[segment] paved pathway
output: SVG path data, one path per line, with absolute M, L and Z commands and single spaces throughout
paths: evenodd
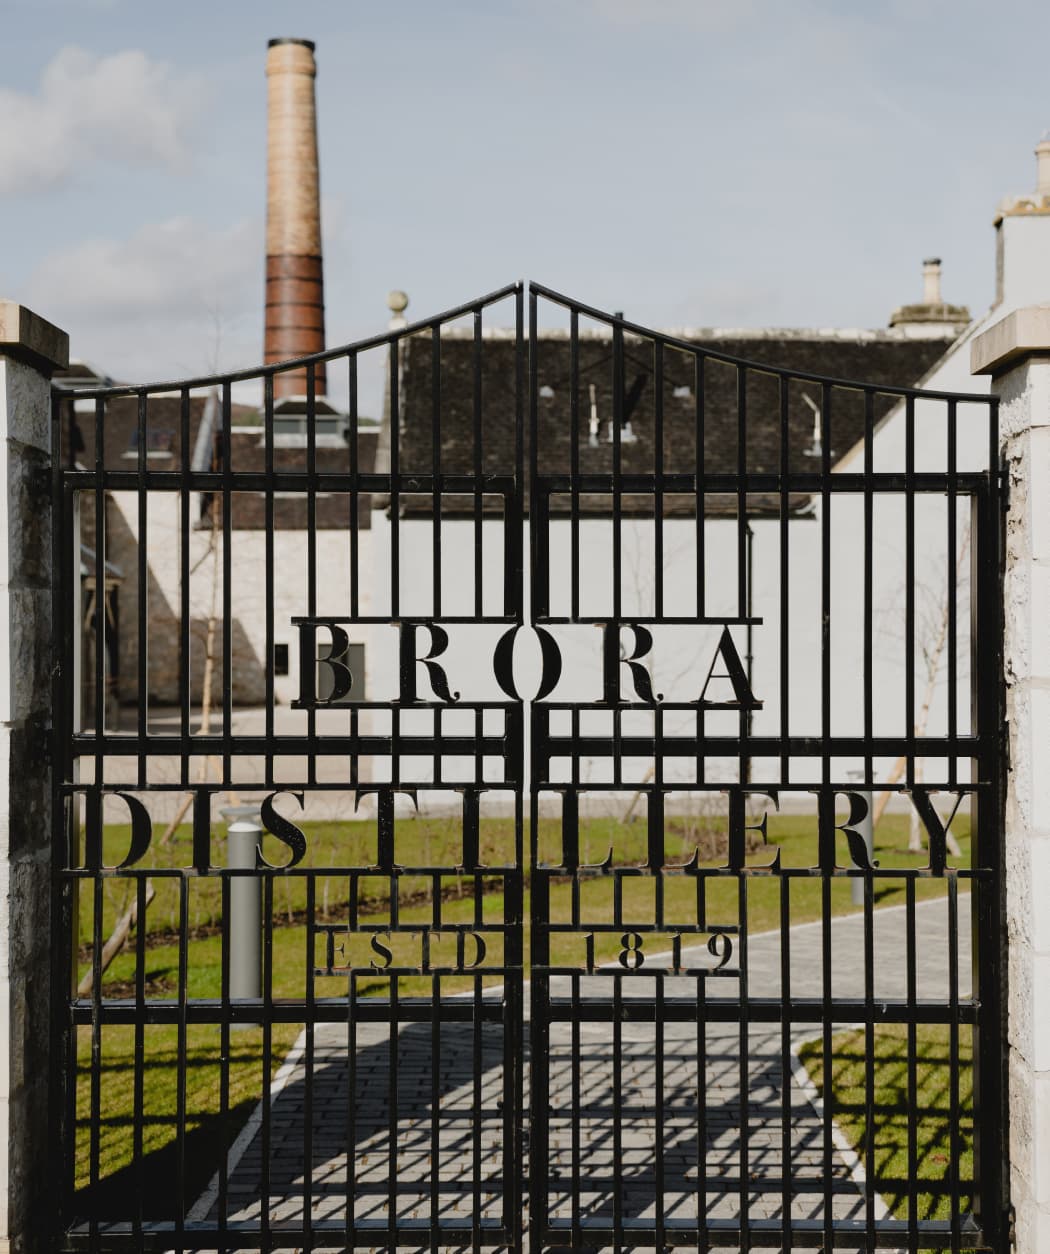
M 695 1220 L 701 1183 L 707 1215 L 734 1219 L 741 1212 L 741 1087 L 747 1098 L 747 1206 L 752 1217 L 780 1218 L 783 1193 L 782 1125 L 786 1083 L 790 1100 L 792 1216 L 820 1219 L 824 1214 L 823 1125 L 804 1074 L 784 1074 L 780 1024 L 750 1024 L 745 1064 L 739 1025 L 709 1023 L 703 1035 L 706 1125 L 701 1131 L 707 1180 L 698 1180 L 697 1076 L 700 1070 L 696 1023 L 665 1023 L 662 1117 L 665 1164 L 663 1211 L 668 1218 Z M 434 1056 L 430 1024 L 410 1024 L 398 1034 L 395 1066 L 398 1100 L 395 1203 L 399 1216 L 426 1221 L 435 1200 L 441 1215 L 470 1219 L 473 1173 L 482 1181 L 481 1219 L 499 1219 L 502 1175 L 502 1042 L 499 1027 L 486 1025 L 476 1036 L 471 1024 L 443 1024 L 437 1060 L 441 1122 L 436 1184 L 430 1137 Z M 614 1060 L 611 1024 L 586 1023 L 580 1026 L 580 1213 L 611 1220 L 613 1181 L 622 1183 L 624 1215 L 644 1218 L 654 1214 L 653 1147 L 657 1140 L 654 1024 L 623 1024 L 619 1060 Z M 361 1024 L 357 1036 L 354 1146 L 357 1219 L 388 1219 L 391 1140 L 387 1100 L 392 1052 L 386 1025 Z M 323 1025 L 316 1032 L 313 1071 L 313 1219 L 343 1219 L 347 1192 L 348 1037 L 345 1026 Z M 274 1219 L 300 1219 L 303 1213 L 304 1062 L 297 1060 L 272 1108 L 270 1211 Z M 552 1025 L 548 1060 L 551 1100 L 548 1154 L 552 1216 L 570 1218 L 574 1131 L 568 1113 L 573 1043 L 569 1024 Z M 940 900 L 917 907 L 917 996 L 944 1002 L 949 984 L 947 901 Z M 875 1000 L 906 995 L 905 913 L 894 908 L 875 913 Z M 834 996 L 863 998 L 863 916 L 831 922 Z M 790 931 L 790 993 L 798 998 L 822 996 L 821 926 L 801 924 Z M 247 1219 L 259 1216 L 261 1138 L 254 1136 L 231 1175 L 230 1218 Z M 748 969 L 751 997 L 780 997 L 780 934 L 767 932 L 749 940 Z M 836 1151 L 830 1196 L 836 1217 L 864 1216 L 863 1185 L 851 1155 Z M 970 898 L 959 895 L 960 997 L 969 995 Z M 613 1087 L 618 1077 L 621 1097 L 620 1154 L 614 1152 Z M 693 979 L 667 978 L 667 997 L 696 995 Z M 655 980 L 625 980 L 625 995 L 652 996 Z M 608 979 L 581 980 L 581 996 L 610 993 Z M 480 1037 L 481 1078 L 475 1091 L 473 1057 Z M 799 1026 L 797 1040 L 818 1034 L 815 1027 Z M 480 1133 L 475 1144 L 471 1130 L 478 1109 Z M 714 980 L 709 997 L 723 992 Z

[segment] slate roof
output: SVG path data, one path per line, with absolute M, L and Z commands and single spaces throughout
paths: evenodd
M 738 468 L 740 386 L 743 378 L 745 468 L 748 473 L 776 473 L 781 459 L 780 385 L 777 376 L 705 357 L 699 388 L 693 354 L 665 347 L 663 355 L 663 472 L 692 474 L 697 463 L 697 429 L 702 433 L 703 470 L 707 473 L 734 473 Z M 953 343 L 958 328 L 947 327 L 940 333 L 919 336 L 902 331 L 689 331 L 675 337 L 716 353 L 775 368 L 885 386 L 915 386 Z M 474 338 L 455 331 L 442 335 L 439 361 L 440 470 L 446 474 L 470 472 L 474 463 Z M 608 333 L 580 334 L 578 353 L 579 468 L 583 474 L 612 470 L 613 346 Z M 572 445 L 570 345 L 566 334 L 550 333 L 538 338 L 538 462 L 541 474 L 569 473 Z M 514 465 L 514 413 L 515 343 L 507 332 L 487 335 L 482 344 L 480 425 L 484 473 L 505 475 Z M 402 350 L 399 453 L 401 474 L 433 472 L 433 338 L 427 333 L 407 338 Z M 656 468 L 655 353 L 653 340 L 627 335 L 624 342 L 624 399 L 634 440 L 621 443 L 622 472 L 652 474 Z M 786 383 L 790 470 L 813 470 L 814 406 L 821 404 L 821 384 L 793 379 Z M 841 459 L 864 434 L 864 402 L 860 391 L 831 389 L 831 461 Z M 426 513 L 431 507 L 426 497 L 402 497 L 402 511 Z M 874 398 L 875 421 L 889 411 L 895 399 L 884 394 Z M 599 421 L 597 446 L 590 438 L 591 384 Z M 584 510 L 607 512 L 608 500 L 592 496 L 583 501 Z M 690 499 L 671 501 L 667 512 L 692 511 Z M 624 501 L 625 510 L 650 508 L 641 497 Z M 718 498 L 707 498 L 708 512 L 720 512 Z M 761 513 L 763 501 L 754 496 L 748 508 Z M 568 502 L 554 496 L 552 509 L 564 509 Z M 792 503 L 801 508 L 809 497 L 799 497 Z
M 146 421 L 147 471 L 179 471 L 185 461 L 199 469 L 221 468 L 222 454 L 218 420 L 206 418 L 208 396 L 202 392 L 190 395 L 188 444 L 184 451 L 181 446 L 181 398 L 175 394 L 149 395 Z M 103 422 L 105 470 L 110 471 L 135 471 L 138 466 L 138 402 L 135 396 L 106 397 Z M 264 471 L 266 454 L 257 407 L 235 403 L 231 405 L 231 464 L 234 471 Z M 83 399 L 75 409 L 72 395 L 66 403 L 62 429 L 62 456 L 64 466 L 77 463 L 90 469 L 95 466 L 95 430 L 94 401 Z M 237 491 L 233 497 L 232 524 L 236 530 L 257 530 L 265 526 L 265 499 L 262 494 Z M 307 501 L 297 495 L 276 495 L 274 502 L 274 523 L 277 530 L 305 530 L 307 523 Z M 318 529 L 342 529 L 348 526 L 346 495 L 318 493 L 316 500 Z M 348 446 L 330 447 L 319 444 L 315 451 L 317 471 L 346 471 L 349 463 Z M 358 442 L 359 469 L 366 474 L 374 469 L 378 428 L 360 428 Z M 306 471 L 306 448 L 275 447 L 275 470 Z M 370 527 L 371 499 L 362 493 L 358 502 L 359 525 Z M 77 386 L 90 385 L 90 381 L 77 377 Z M 61 387 L 62 376 L 56 376 L 55 383 Z M 201 446 L 202 423 L 206 428 Z

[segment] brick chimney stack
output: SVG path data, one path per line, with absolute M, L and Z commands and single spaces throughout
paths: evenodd
M 268 100 L 265 363 L 322 351 L 325 347 L 322 256 L 314 79 L 316 74 L 313 43 L 307 40 L 284 38 L 269 40 L 267 60 Z M 306 394 L 306 370 L 276 374 L 274 382 L 274 398 Z M 322 396 L 326 389 L 325 367 L 321 364 L 315 370 L 316 394 Z

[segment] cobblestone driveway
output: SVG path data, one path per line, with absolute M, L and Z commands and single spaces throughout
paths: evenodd
M 746 1033 L 746 1061 L 739 1024 L 710 1022 L 700 1036 L 706 1056 L 701 1124 L 698 1118 L 698 1035 L 695 1023 L 665 1023 L 662 1102 L 657 1103 L 654 1024 L 626 1023 L 621 1028 L 619 1067 L 614 1066 L 613 1030 L 610 1024 L 582 1023 L 575 1046 L 581 1060 L 578 1122 L 558 1117 L 572 1093 L 572 1029 L 566 1024 L 552 1025 L 548 1058 L 551 1093 L 549 1164 L 552 1215 L 570 1218 L 573 1155 L 578 1156 L 580 1214 L 612 1220 L 614 1183 L 620 1181 L 624 1216 L 651 1217 L 659 1204 L 668 1219 L 695 1220 L 700 1199 L 709 1218 L 739 1216 L 743 1165 L 750 1216 L 779 1219 L 784 1197 L 783 1122 L 786 1108 L 790 1122 L 789 1184 L 793 1218 L 824 1216 L 823 1121 L 806 1091 L 805 1078 L 785 1070 L 780 1024 L 752 1024 Z M 400 1217 L 426 1221 L 433 1205 L 442 1216 L 471 1218 L 474 1177 L 481 1185 L 480 1220 L 500 1218 L 503 1173 L 502 1032 L 498 1025 L 443 1024 L 436 1056 L 429 1023 L 403 1025 L 396 1042 L 396 1120 L 392 1139 L 388 1095 L 393 1052 L 386 1024 L 358 1026 L 352 1137 L 355 1180 L 348 1182 L 348 1034 L 344 1025 L 320 1025 L 314 1041 L 312 1135 L 305 1127 L 305 1063 L 300 1056 L 272 1107 L 269 1211 L 274 1220 L 303 1217 L 305 1148 L 313 1164 L 311 1211 L 314 1219 L 344 1219 L 347 1195 L 354 1192 L 356 1218 L 387 1221 L 392 1202 Z M 942 900 L 917 907 L 917 996 L 945 1001 L 948 987 L 947 910 Z M 890 908 L 875 914 L 875 999 L 905 995 L 905 912 Z M 863 918 L 851 916 L 832 921 L 833 991 L 836 997 L 863 997 Z M 790 929 L 790 994 L 818 998 L 822 993 L 821 927 L 806 924 Z M 253 1136 L 231 1175 L 230 1218 L 258 1217 L 262 1176 L 262 1138 Z M 752 997 L 780 997 L 780 936 L 772 932 L 752 937 L 747 952 Z M 829 1194 L 836 1217 L 863 1216 L 863 1182 L 850 1156 L 835 1149 Z M 960 997 L 969 995 L 969 897 L 960 895 Z M 666 996 L 695 996 L 695 983 L 690 979 L 667 979 Z M 654 1148 L 663 1144 L 664 1188 L 662 1199 L 655 1197 Z M 433 1154 L 432 1117 L 435 1081 L 440 1107 L 437 1164 Z M 583 980 L 580 993 L 587 994 L 608 992 L 608 980 Z M 747 1109 L 747 1160 L 742 1164 L 742 1087 Z M 655 980 L 630 981 L 637 995 L 651 996 Z M 619 1075 L 620 1131 L 615 1131 L 613 1093 Z M 475 1082 L 474 1054 L 480 1043 L 481 1065 Z M 798 1040 L 818 1033 L 802 1027 Z

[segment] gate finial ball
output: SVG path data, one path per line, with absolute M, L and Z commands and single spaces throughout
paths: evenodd
M 391 329 L 398 329 L 407 325 L 407 320 L 403 314 L 409 304 L 409 297 L 405 292 L 399 289 L 394 289 L 388 294 L 387 305 L 392 314 L 389 325 Z

